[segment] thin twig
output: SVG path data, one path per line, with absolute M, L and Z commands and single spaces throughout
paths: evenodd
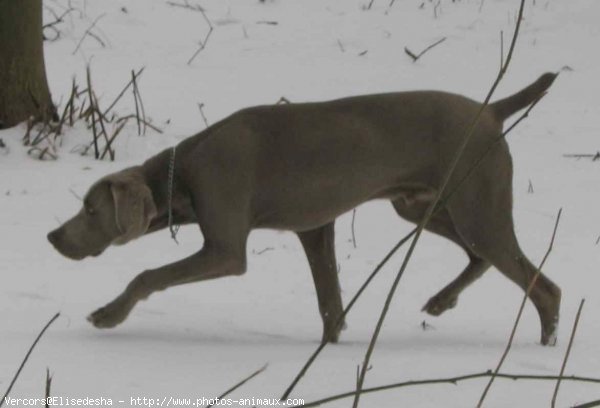
M 71 188 L 68 189 L 68 190 L 77 200 L 82 201 L 83 201 L 83 198 L 78 194 Z
M 433 201 L 429 206 L 422 220 L 418 225 L 416 232 L 402 264 L 391 286 L 382 309 L 362 364 L 361 375 L 357 393 L 354 398 L 353 408 L 357 408 L 359 403 L 361 389 L 363 385 L 369 363 L 386 316 L 400 280 L 411 258 L 415 248 L 424 229 L 427 224 L 432 217 L 438 203 L 442 198 L 453 174 L 467 145 L 475 133 L 475 129 L 479 122 L 484 110 L 486 109 L 493 94 L 504 75 L 510 62 L 515 47 L 521 21 L 525 0 L 521 0 L 519 11 L 519 18 L 516 24 L 515 30 L 506 60 L 506 64 L 501 68 L 484 101 L 481 105 L 477 114 L 472 121 L 444 176 L 439 188 Z
M 90 112 L 92 120 L 93 143 L 94 149 L 94 155 L 95 159 L 98 159 L 100 155 L 98 145 L 98 137 L 96 127 L 95 112 L 92 93 L 91 78 L 90 69 L 89 64 L 86 68 L 87 85 L 87 89 L 89 98 L 90 108 L 91 112 Z
M 352 235 L 352 239 L 353 247 L 355 248 L 357 247 L 356 243 L 355 232 L 355 222 L 356 212 L 356 208 L 354 208 L 352 214 L 351 229 Z
M 141 125 L 140 111 L 138 103 L 138 99 L 136 93 L 135 77 L 135 73 L 132 69 L 131 73 L 132 77 L 131 81 L 133 84 L 133 94 L 135 106 L 135 114 L 137 126 L 138 134 L 138 136 L 141 135 L 142 130 Z
M 50 326 L 60 315 L 60 313 L 56 313 L 46 324 L 42 329 L 30 347 L 13 378 L 0 402 L 0 406 L 1 408 L 5 401 L 21 372 L 26 363 L 37 344 L 46 331 Z
M 205 124 L 206 128 L 210 127 L 207 119 L 205 115 L 203 110 L 204 104 L 205 103 L 198 103 L 198 107 L 202 118 Z
M 90 32 L 86 34 L 93 38 L 104 48 L 106 47 L 106 43 L 96 34 L 95 33 L 90 31 Z
M 600 159 L 600 151 L 599 151 L 594 154 L 563 154 L 563 157 L 571 158 L 575 158 L 579 159 L 584 158 L 590 158 L 593 160 L 591 161 L 596 161 Z
M 434 19 L 437 19 L 438 15 L 438 11 L 441 7 L 441 0 L 438 0 L 434 5 L 433 11 Z
M 44 40 L 54 41 L 58 39 L 61 33 L 59 29 L 56 28 L 56 24 L 57 25 L 64 22 L 64 17 L 77 9 L 70 7 L 63 12 L 60 16 L 55 13 L 51 8 L 47 7 L 48 10 L 52 13 L 55 18 L 55 20 L 49 23 L 44 24 L 42 27 L 42 31 L 46 29 L 50 29 L 55 32 L 55 37 L 51 38 L 47 37 L 44 32 L 43 35 Z
M 501 29 L 500 34 L 500 68 L 503 66 L 504 62 L 504 39 L 503 32 Z
M 590 401 L 586 403 L 576 405 L 571 407 L 572 408 L 589 408 L 596 407 L 600 406 L 600 399 L 592 401 Z
M 222 399 L 240 387 L 253 378 L 265 371 L 268 366 L 268 364 L 266 364 L 236 384 L 232 387 L 216 398 L 216 400 L 220 400 Z M 211 404 L 206 406 L 206 408 L 210 408 L 215 404 Z
M 557 214 L 551 239 L 545 255 L 539 265 L 535 274 L 532 278 L 523 297 L 516 316 L 507 344 L 503 353 L 478 402 L 477 407 L 478 408 L 482 407 L 484 401 L 495 379 L 511 349 L 515 334 L 524 310 L 526 302 L 534 287 L 541 272 L 541 270 L 553 248 L 557 230 L 562 212 L 562 207 Z
M 162 134 L 163 130 L 155 126 L 151 123 L 142 119 L 141 120 L 144 124 L 146 126 L 150 128 L 160 134 Z M 128 120 L 132 118 L 135 118 L 135 115 L 131 114 L 123 117 L 118 118 L 115 123 L 120 123 L 120 122 Z
M 457 385 L 458 382 L 490 377 L 493 371 L 489 370 L 488 371 L 452 377 L 433 379 L 407 381 L 366 388 L 361 391 L 361 394 L 379 392 L 394 389 L 408 387 L 425 385 L 446 384 Z M 537 375 L 523 374 L 497 373 L 496 377 L 500 379 L 515 380 L 544 381 L 555 381 L 559 379 L 567 381 L 595 383 L 600 384 L 600 378 L 577 376 L 573 375 L 569 376 Z M 351 397 L 356 395 L 357 390 L 347 392 L 338 394 L 314 401 L 306 402 L 305 404 L 296 406 L 291 408 L 305 407 L 305 408 L 318 406 L 324 404 L 338 400 Z
M 196 57 L 206 46 L 208 42 L 209 38 L 212 33 L 213 29 L 213 26 L 211 22 L 208 18 L 204 10 L 202 9 L 197 10 L 201 13 L 205 20 L 208 25 L 209 29 L 204 39 L 200 41 L 200 45 L 198 49 L 196 51 L 190 58 L 187 63 L 187 65 L 191 65 L 192 62 Z
M 178 7 L 195 11 L 201 11 L 204 9 L 199 5 L 193 5 L 191 4 L 186 0 L 185 1 L 184 3 L 178 3 L 170 1 L 167 1 L 166 4 L 167 4 L 174 7 Z
M 145 68 L 146 67 L 142 67 L 133 77 L 126 85 L 121 91 L 115 99 L 103 113 L 106 116 L 110 110 L 111 110 L 124 94 L 131 85 L 132 85 L 134 78 L 136 79 L 141 75 Z
M 271 247 L 267 247 L 259 251 L 255 251 L 256 256 L 257 255 L 260 255 L 268 251 L 274 250 L 276 248 Z
M 104 121 L 105 119 L 100 110 L 97 98 L 94 92 L 92 92 L 92 97 L 93 95 L 94 101 L 93 108 L 98 116 L 98 120 L 100 124 L 101 129 L 101 133 L 104 137 L 106 149 L 108 149 L 110 160 L 114 162 L 115 155 L 114 150 L 110 147 L 110 143 L 108 133 L 107 133 Z
M 85 31 L 77 45 L 72 54 L 74 55 L 79 49 L 83 42 L 86 36 L 90 34 L 91 30 L 95 27 L 99 20 L 104 17 L 107 13 L 102 13 L 104 14 L 99 15 Z
M 469 177 L 479 166 L 484 161 L 487 156 L 500 141 L 505 139 L 508 134 L 522 121 L 527 117 L 531 111 L 543 97 L 546 93 L 542 93 L 526 110 L 526 111 L 495 139 L 481 155 L 478 160 L 474 163 L 452 190 L 441 200 L 434 214 L 438 213 Z M 386 255 L 371 273 L 352 298 L 337 321 L 336 325 L 340 324 L 345 318 L 356 302 L 382 268 L 397 251 L 401 247 L 416 233 L 417 229 L 416 227 L 400 240 L 397 243 Z M 287 399 L 290 394 L 328 343 L 325 338 L 309 357 L 294 379 L 288 387 L 280 399 Z
M 76 11 L 76 9 L 72 7 L 67 8 L 59 17 L 56 13 L 52 12 L 55 18 L 55 20 L 49 23 L 44 24 L 42 27 L 43 29 L 46 28 L 52 27 L 61 23 L 64 22 L 64 17 L 65 17 L 70 13 L 74 11 Z
M 574 322 L 570 338 L 568 345 L 562 364 L 558 379 L 557 380 L 553 395 L 551 402 L 551 407 L 554 408 L 556 405 L 556 400 L 558 393 L 562 377 L 570 354 L 574 339 L 577 328 L 585 301 L 585 299 L 582 299 L 579 306 Z
M 50 375 L 49 368 L 47 368 L 46 371 L 45 393 L 45 408 L 49 408 L 49 404 L 51 392 L 52 376 Z
M 112 144 L 125 125 L 127 121 L 122 121 L 117 127 L 114 131 L 112 136 L 108 139 L 104 150 L 100 158 L 102 161 L 108 152 L 111 154 L 111 160 L 115 161 L 114 160 L 114 150 L 110 148 Z
M 445 41 L 448 38 L 444 37 L 443 38 L 430 45 L 418 54 L 415 54 L 406 47 L 404 49 L 405 53 L 410 56 L 413 60 L 413 62 L 416 62 L 420 57 L 433 48 L 438 45 Z
M 137 77 L 132 69 L 132 74 L 133 88 L 134 97 L 136 100 L 136 111 L 139 103 L 139 107 L 141 115 L 141 122 L 143 126 L 142 130 L 142 134 L 145 135 L 146 133 L 146 123 L 147 123 L 144 105 L 139 88 L 137 82 Z

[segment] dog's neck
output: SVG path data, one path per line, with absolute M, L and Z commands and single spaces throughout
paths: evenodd
M 184 189 L 180 188 L 183 184 L 177 181 L 180 176 L 181 166 L 177 165 L 177 156 L 172 149 L 168 149 L 148 159 L 141 167 L 141 170 L 146 183 L 152 192 L 154 201 L 157 209 L 157 214 L 151 222 L 147 232 L 148 233 L 168 227 L 169 209 L 172 211 L 172 220 L 173 224 L 187 224 L 195 221 L 195 215 L 191 207 L 191 201 L 189 196 Z M 172 165 L 173 172 L 170 171 Z

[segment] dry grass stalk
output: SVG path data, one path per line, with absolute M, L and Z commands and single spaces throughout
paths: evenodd
M 249 375 L 217 397 L 217 400 L 220 400 L 224 398 L 228 395 L 233 392 L 258 375 L 265 371 L 269 364 L 265 364 L 264 366 Z M 206 406 L 206 408 L 210 408 L 215 404 L 210 404 Z
M 557 380 L 553 395 L 551 402 L 551 407 L 555 408 L 558 392 L 561 382 L 571 350 L 578 325 L 583 307 L 586 299 L 582 299 L 581 301 L 575 318 L 568 345 L 562 364 L 558 379 Z
M 39 333 L 27 352 L 22 361 L 11 381 L 3 396 L 0 400 L 0 407 L 2 407 L 20 374 L 31 354 L 41 338 L 49 327 L 53 324 L 60 315 L 60 313 L 56 313 L 46 324 Z
M 51 376 L 48 367 L 46 370 L 45 392 L 45 408 L 49 408 L 49 404 L 51 393 L 52 376 Z
M 117 103 L 122 97 L 124 94 L 133 83 L 134 80 L 137 80 L 143 72 L 145 68 L 146 67 L 142 67 L 142 68 L 138 70 L 138 72 L 132 75 L 132 79 L 128 82 L 118 95 L 109 106 L 103 113 L 106 117 L 110 111 Z

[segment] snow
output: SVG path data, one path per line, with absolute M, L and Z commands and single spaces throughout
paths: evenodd
M 117 160 L 100 162 L 71 152 L 72 148 L 92 139 L 82 124 L 67 131 L 57 161 L 40 162 L 28 156 L 20 142 L 25 125 L 0 132 L 9 152 L 0 156 L 0 274 L 0 390 L 5 389 L 38 331 L 57 310 L 63 314 L 41 340 L 10 395 L 14 397 L 43 397 L 46 366 L 53 373 L 52 395 L 67 397 L 105 397 L 128 406 L 130 397 L 214 397 L 267 362 L 267 370 L 235 392 L 232 397 L 278 398 L 321 339 L 321 323 L 307 262 L 295 236 L 288 232 L 253 231 L 248 246 L 248 272 L 243 276 L 174 288 L 142 302 L 123 325 L 111 330 L 95 330 L 84 316 L 113 299 L 138 272 L 185 257 L 203 244 L 196 227 L 181 228 L 177 246 L 164 231 L 107 251 L 102 257 L 75 262 L 62 257 L 46 242 L 45 234 L 74 213 L 80 204 L 71 192 L 82 195 L 98 177 L 139 162 L 205 127 L 196 104 L 201 103 L 210 124 L 245 106 L 275 103 L 282 95 L 291 101 L 323 100 L 355 94 L 437 88 L 482 100 L 498 70 L 500 30 L 507 50 L 519 1 L 486 0 L 480 10 L 480 0 L 441 1 L 434 16 L 434 2 L 397 1 L 392 5 L 376 0 L 368 11 L 368 1 L 324 0 L 247 2 L 240 0 L 200 2 L 215 27 L 205 48 L 190 65 L 185 64 L 209 30 L 200 13 L 153 0 L 70 1 L 79 11 L 67 15 L 59 40 L 45 43 L 46 67 L 54 101 L 67 100 L 73 75 L 84 84 L 86 62 L 90 63 L 94 87 L 102 106 L 107 106 L 130 78 L 131 70 L 146 67 L 139 84 L 147 114 L 164 132 L 138 136 L 134 122 L 126 126 L 116 142 Z M 594 153 L 597 149 L 600 83 L 597 79 L 600 2 L 590 0 L 567 2 L 540 0 L 528 3 L 514 58 L 496 97 L 514 93 L 546 71 L 563 70 L 547 96 L 509 137 L 514 163 L 514 214 L 517 234 L 524 251 L 536 265 L 545 253 L 558 209 L 564 208 L 555 246 L 543 271 L 562 288 L 561 326 L 556 347 L 540 347 L 538 315 L 528 303 L 504 372 L 552 375 L 558 374 L 580 298 L 587 298 L 566 373 L 594 377 L 600 366 L 598 274 L 600 224 L 597 163 L 561 157 L 566 153 Z M 436 236 L 425 233 L 402 280 L 373 357 L 365 386 L 485 371 L 495 366 L 504 348 L 523 293 L 493 269 L 463 293 L 456 308 L 435 319 L 419 311 L 424 303 L 462 270 L 467 259 L 456 246 Z M 395 256 L 353 309 L 339 344 L 328 346 L 291 396 L 308 401 L 352 389 L 378 313 L 402 257 Z M 381 258 L 412 226 L 398 219 L 388 202 L 372 202 L 357 208 L 356 225 L 357 248 L 351 243 L 351 213 L 338 218 L 336 243 L 344 302 L 348 301 Z M 483 379 L 463 383 L 404 388 L 362 396 L 361 405 L 367 407 L 474 407 L 487 381 Z M 549 405 L 555 383 L 497 380 L 485 403 L 490 407 Z M 564 381 L 560 388 L 559 407 L 598 398 L 597 385 Z M 84 32 L 102 14 L 95 30 L 107 47 L 87 36 L 77 54 L 72 53 Z M 403 51 L 405 45 L 416 53 L 443 37 L 448 38 L 414 63 Z M 115 109 L 123 115 L 133 112 L 133 98 L 128 92 Z M 53 0 L 43 3 L 60 14 L 68 2 Z M 348 406 L 348 399 L 328 406 Z M 46 9 L 46 22 L 54 19 Z M 422 321 L 433 327 L 423 331 Z

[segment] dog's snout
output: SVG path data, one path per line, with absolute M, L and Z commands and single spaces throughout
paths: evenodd
M 46 235 L 48 240 L 51 244 L 56 246 L 60 239 L 60 237 L 62 234 L 61 230 L 59 229 L 55 229 L 57 230 L 52 231 Z

